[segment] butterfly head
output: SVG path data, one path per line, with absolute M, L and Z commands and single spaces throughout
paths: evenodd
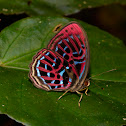
M 84 82 L 83 87 L 80 87 L 82 88 L 78 91 L 83 91 L 87 89 L 90 85 L 90 80 L 88 79 L 87 78 Z
M 84 85 L 87 87 L 91 86 L 90 85 L 90 81 L 91 80 L 87 79 L 84 81 Z

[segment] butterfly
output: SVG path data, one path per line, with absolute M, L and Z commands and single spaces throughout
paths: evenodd
M 85 31 L 80 25 L 79 23 L 75 22 L 70 22 L 70 23 L 63 27 L 50 41 L 46 48 L 44 48 L 37 53 L 33 58 L 32 62 L 29 66 L 30 68 L 29 77 L 36 87 L 48 91 L 65 91 L 58 99 L 58 100 L 68 92 L 75 92 L 81 95 L 79 100 L 78 103 L 79 107 L 83 96 L 83 94 L 81 91 L 85 90 L 85 94 L 87 95 L 88 87 L 90 85 L 90 81 L 86 78 L 88 73 L 89 67 L 90 58 L 89 49 L 89 44 L 86 32 Z

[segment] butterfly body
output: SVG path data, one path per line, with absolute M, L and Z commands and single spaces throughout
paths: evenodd
M 44 90 L 49 91 L 66 91 L 77 92 L 86 89 L 89 85 L 89 81 L 86 81 L 86 77 L 88 72 L 89 66 L 89 45 L 88 41 L 87 36 L 83 28 L 76 22 L 71 22 L 59 31 L 50 41 L 47 47 L 41 50 L 33 57 L 33 61 L 30 65 L 30 69 L 29 76 L 30 78 L 33 82 L 35 86 Z

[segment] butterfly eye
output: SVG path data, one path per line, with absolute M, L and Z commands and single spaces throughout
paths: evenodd
M 90 85 L 90 80 L 85 80 L 84 84 L 86 87 Z

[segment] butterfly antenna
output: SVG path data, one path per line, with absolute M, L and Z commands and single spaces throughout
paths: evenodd
M 99 74 L 97 74 L 88 78 L 89 79 L 91 79 L 93 77 L 102 75 L 102 74 L 110 72 L 115 70 L 117 69 L 114 69 L 110 70 L 103 72 Z
M 92 83 L 98 87 L 99 88 L 103 90 L 105 89 L 102 87 L 101 87 L 92 81 Z
M 117 69 L 113 69 L 111 70 L 110 70 L 103 72 L 99 74 L 97 74 L 93 76 L 88 78 L 89 81 L 92 77 L 93 77 L 101 75 L 105 73 L 107 73 L 115 70 Z M 105 89 L 99 86 L 93 82 L 95 85 L 103 90 Z

